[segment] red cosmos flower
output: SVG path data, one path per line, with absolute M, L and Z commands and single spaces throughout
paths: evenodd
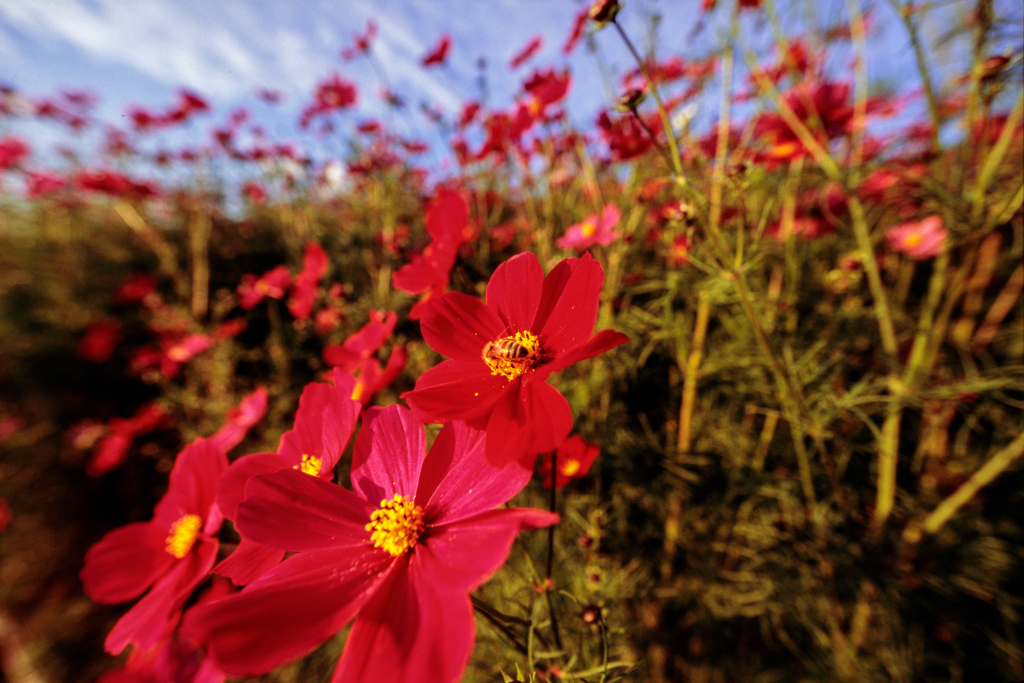
M 123 338 L 122 328 L 119 322 L 115 319 L 104 318 L 90 322 L 85 334 L 76 347 L 76 355 L 92 363 L 103 363 L 112 356 L 117 346 Z
M 362 405 L 352 397 L 357 381 L 350 375 L 335 369 L 332 377 L 334 384 L 311 383 L 306 386 L 300 398 L 293 429 L 283 435 L 277 452 L 247 455 L 235 461 L 221 479 L 217 495 L 218 507 L 228 519 L 237 519 L 237 508 L 244 498 L 246 482 L 255 475 L 285 469 L 294 469 L 308 475 L 328 480 L 333 479 L 333 470 L 341 457 L 354 430 Z M 237 550 L 213 570 L 229 578 L 237 585 L 247 584 L 279 563 L 284 553 L 276 548 L 253 542 L 245 533 Z
M 620 161 L 626 161 L 642 155 L 653 147 L 653 142 L 648 134 L 632 115 L 618 117 L 613 121 L 607 112 L 603 112 L 599 115 L 597 123 L 601 135 L 609 145 L 613 159 Z M 660 118 L 651 120 L 647 123 L 655 133 L 661 132 Z
M 67 184 L 63 177 L 52 172 L 37 172 L 29 171 L 26 175 L 26 196 L 30 199 L 38 199 L 55 193 L 65 188 Z
M 18 138 L 13 136 L 7 136 L 0 139 L 0 172 L 15 167 L 29 154 L 30 150 L 29 146 L 24 142 Z
M 308 242 L 305 248 L 303 269 L 295 279 L 287 305 L 289 312 L 298 320 L 303 320 L 309 317 L 311 313 L 320 279 L 326 271 L 328 263 L 327 256 L 321 246 L 314 242 Z
M 614 204 L 609 204 L 604 207 L 599 218 L 597 214 L 589 216 L 581 222 L 573 225 L 555 243 L 560 249 L 574 249 L 582 251 L 597 243 L 605 247 L 621 236 L 614 228 L 618 223 L 621 216 L 620 210 Z
M 382 368 L 380 362 L 374 357 L 366 358 L 355 372 L 356 384 L 352 393 L 352 398 L 360 401 L 365 407 L 375 394 L 392 384 L 404 368 L 407 360 L 407 352 L 404 346 L 396 346 L 392 350 L 388 358 L 386 366 Z
M 307 128 L 314 117 L 320 116 L 354 105 L 357 99 L 357 91 L 354 84 L 344 80 L 338 75 L 334 74 L 330 78 L 319 83 L 313 101 L 303 109 L 300 119 L 300 125 L 303 129 Z
M 87 474 L 94 477 L 102 475 L 124 462 L 128 452 L 135 438 L 155 430 L 163 425 L 169 413 L 157 403 L 148 403 L 139 408 L 130 419 L 116 418 L 110 420 L 106 427 L 109 431 L 99 442 L 86 470 Z
M 432 48 L 430 52 L 422 58 L 421 63 L 424 67 L 428 67 L 438 65 L 443 65 L 447 57 L 449 51 L 451 47 L 452 41 L 450 34 L 445 33 L 440 38 L 437 44 Z
M 238 406 L 230 409 L 225 417 L 225 423 L 216 433 L 209 437 L 209 441 L 227 453 L 243 440 L 251 428 L 261 420 L 266 413 L 268 402 L 268 393 L 266 387 L 258 387 L 255 391 L 244 397 Z
M 370 310 L 370 321 L 342 343 L 326 346 L 323 351 L 323 360 L 329 365 L 338 367 L 342 372 L 351 372 L 361 365 L 363 361 L 371 357 L 378 350 L 391 334 L 397 322 L 397 314 L 390 310 L 383 319 L 380 312 L 376 310 Z
M 393 279 L 396 288 L 402 291 L 415 294 L 426 293 L 410 312 L 410 319 L 419 320 L 426 302 L 444 293 L 459 248 L 465 241 L 464 237 L 469 218 L 469 205 L 460 192 L 448 189 L 439 189 L 435 199 L 427 207 L 424 226 L 434 240 L 422 253 L 413 257 L 412 262 L 404 266 L 394 274 Z
M 514 55 L 509 64 L 510 69 L 516 69 L 530 59 L 543 45 L 543 37 L 539 34 L 533 37 L 519 52 Z
M 268 271 L 258 278 L 252 274 L 244 274 L 236 291 L 239 301 L 239 306 L 244 310 L 251 310 L 265 298 L 282 299 L 291 283 L 291 275 L 287 267 L 282 264 Z
M 572 435 L 559 445 L 555 454 L 557 465 L 555 476 L 555 488 L 562 488 L 570 482 L 583 477 L 587 475 L 593 463 L 600 452 L 598 445 L 587 442 L 579 435 Z M 551 482 L 551 465 L 552 457 L 550 455 L 541 459 L 538 468 L 538 474 L 545 488 L 550 488 Z
M 377 34 L 378 26 L 373 20 L 368 20 L 365 34 L 356 34 L 354 37 L 354 43 L 352 47 L 343 48 L 341 52 L 341 58 L 345 61 L 351 61 L 357 58 L 361 55 L 369 52 L 371 45 Z
M 237 528 L 256 540 L 295 554 L 233 597 L 192 609 L 183 622 L 182 634 L 206 645 L 208 656 L 231 675 L 258 675 L 309 651 L 355 620 L 332 681 L 453 683 L 465 670 L 476 634 L 469 593 L 501 566 L 518 531 L 553 525 L 558 515 L 535 509 L 496 509 L 526 485 L 530 472 L 513 462 L 497 468 L 483 457 L 484 435 L 460 422 L 444 426 L 425 458 L 425 431 L 404 408 L 371 409 L 356 440 L 352 471 L 353 492 L 289 469 L 254 477 L 246 487 L 246 499 L 238 508 Z
M 545 277 L 537 256 L 527 252 L 518 255 L 498 266 L 487 285 L 486 303 L 460 292 L 447 292 L 427 305 L 420 325 L 424 339 L 431 348 L 450 358 L 420 376 L 413 391 L 402 394 L 420 421 L 434 423 L 469 419 L 486 426 L 488 457 L 498 464 L 510 459 L 527 459 L 537 453 L 553 450 L 567 437 L 572 426 L 572 414 L 566 399 L 545 381 L 551 373 L 614 348 L 629 340 L 625 335 L 607 329 L 591 336 L 596 319 L 604 274 L 600 265 L 587 253 L 580 259 L 564 259 Z
M 127 525 L 109 532 L 87 552 L 81 576 L 86 594 L 100 604 L 116 604 L 135 598 L 152 586 L 151 590 L 122 617 L 107 636 L 105 646 L 109 653 L 117 655 L 131 642 L 141 649 L 148 649 L 172 634 L 185 603 L 198 583 L 207 575 L 215 560 L 219 542 L 213 536 L 220 528 L 222 517 L 215 503 L 217 482 L 227 467 L 227 459 L 224 453 L 204 439 L 197 439 L 178 455 L 170 476 L 168 493 L 157 503 L 152 521 Z
M 887 245 L 892 249 L 906 254 L 915 260 L 922 260 L 936 256 L 941 252 L 948 233 L 944 227 L 941 216 L 932 215 L 920 221 L 904 223 L 891 228 L 886 232 L 885 239 Z

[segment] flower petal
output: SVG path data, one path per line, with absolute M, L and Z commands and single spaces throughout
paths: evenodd
M 196 586 L 208 573 L 216 558 L 218 542 L 209 536 L 199 536 L 194 549 L 174 565 L 171 571 L 157 581 L 153 588 L 118 621 L 105 639 L 105 648 L 111 655 L 119 654 L 130 642 L 142 649 L 149 649 L 159 641 L 169 636 L 177 624 L 182 608 Z
M 115 604 L 130 600 L 140 595 L 167 571 L 175 561 L 175 557 L 165 551 L 167 531 L 156 527 L 150 523 L 132 523 L 109 532 L 87 552 L 83 569 L 80 574 L 86 594 L 98 604 Z
M 295 463 L 291 458 L 275 453 L 258 453 L 244 456 L 233 462 L 221 478 L 218 488 L 217 503 L 225 517 L 234 520 L 237 515 L 236 509 L 245 497 L 245 485 L 251 477 L 268 472 L 291 468 Z
M 533 468 L 533 456 L 539 453 L 554 450 L 568 435 L 572 428 L 572 413 L 567 401 L 558 391 L 544 381 L 523 382 L 518 391 L 510 391 L 497 404 L 487 424 L 486 453 L 488 461 L 500 467 L 511 460 L 520 460 L 526 467 Z
M 597 316 L 604 276 L 601 266 L 588 253 L 571 266 L 571 273 L 567 279 L 563 270 L 556 274 L 557 267 L 544 281 L 544 303 L 534 327 L 546 356 L 556 356 L 585 343 L 591 335 Z M 550 311 L 541 323 L 542 314 Z
M 447 523 L 496 508 L 506 502 L 522 489 L 530 479 L 532 472 L 517 460 L 511 460 L 499 468 L 485 458 L 485 431 L 473 428 L 460 421 L 447 423 L 437 436 L 424 462 L 417 493 L 417 501 L 425 501 L 424 510 L 426 519 L 433 524 Z
M 500 264 L 494 272 L 487 285 L 486 294 L 487 306 L 492 310 L 496 310 L 504 327 L 503 336 L 523 330 L 531 330 L 541 299 L 544 278 L 543 270 L 537 257 L 529 252 L 523 252 Z
M 229 468 L 226 454 L 211 442 L 205 439 L 199 438 L 188 445 L 178 454 L 169 478 L 168 493 L 156 504 L 153 523 L 159 526 L 168 526 L 185 514 L 194 514 L 205 520 L 211 513 L 216 500 L 218 484 L 221 476 Z
M 425 423 L 440 423 L 452 420 L 466 420 L 489 412 L 508 385 L 508 380 L 502 376 L 493 374 L 481 359 L 470 361 L 453 360 L 445 361 L 423 373 L 418 379 L 414 390 L 401 395 L 407 402 L 418 420 Z
M 460 292 L 448 292 L 432 300 L 425 306 L 421 322 L 421 330 L 424 340 L 431 348 L 445 356 L 456 360 L 481 361 L 483 348 L 487 343 L 501 337 L 505 329 L 504 324 L 495 311 L 478 299 Z
M 259 675 L 308 652 L 340 630 L 367 601 L 387 574 L 394 558 L 387 553 L 367 547 L 365 551 L 355 552 L 351 549 L 334 549 L 304 553 L 291 557 L 237 594 L 212 603 L 194 607 L 185 616 L 181 629 L 183 636 L 206 645 L 208 654 L 226 673 L 234 675 Z
M 238 507 L 236 526 L 243 537 L 284 551 L 295 552 L 368 545 L 370 534 L 365 528 L 375 507 L 345 488 L 293 469 L 287 469 L 252 477 L 245 488 L 246 498 Z
M 224 560 L 213 567 L 212 572 L 228 578 L 235 586 L 243 586 L 251 583 L 278 565 L 285 555 L 285 551 L 255 542 L 243 537 L 237 548 Z
M 393 405 L 382 409 L 367 411 L 364 415 L 362 427 L 356 441 L 353 457 L 351 476 L 353 491 L 371 504 L 375 504 L 384 499 L 390 499 L 396 494 L 408 497 L 416 493 L 426 447 L 426 443 L 423 425 L 415 419 L 410 411 L 399 405 Z
M 283 435 L 278 453 L 293 459 L 292 464 L 300 463 L 304 454 L 322 459 L 322 471 L 332 471 L 354 430 L 361 404 L 351 398 L 351 389 L 346 391 L 343 381 L 337 386 L 325 383 L 312 382 L 305 387 L 300 398 L 293 429 Z
M 388 580 L 360 612 L 353 625 L 331 683 L 377 683 L 381 681 L 401 681 L 405 683 L 455 683 L 467 667 L 475 638 L 475 623 L 469 598 L 465 591 L 451 590 L 426 563 L 418 548 L 405 566 L 399 565 Z
M 605 329 L 594 335 L 585 343 L 560 355 L 552 362 L 538 367 L 534 373 L 533 382 L 546 380 L 549 375 L 577 362 L 588 359 L 615 348 L 629 341 L 628 337 L 621 333 Z

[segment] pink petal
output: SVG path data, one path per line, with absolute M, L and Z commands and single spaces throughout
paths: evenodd
M 130 642 L 143 649 L 149 649 L 159 641 L 169 636 L 177 624 L 182 608 L 196 586 L 207 575 L 215 560 L 218 544 L 214 538 L 200 536 L 193 550 L 175 564 L 171 571 L 158 581 L 149 592 L 118 621 L 105 639 L 105 649 L 111 654 L 118 655 Z
M 223 514 L 229 519 L 235 519 L 237 514 L 236 509 L 245 497 L 245 485 L 251 477 L 265 473 L 290 468 L 297 463 L 294 459 L 274 453 L 261 453 L 244 456 L 232 463 L 220 480 L 217 498 L 217 503 Z
M 305 654 L 338 632 L 362 608 L 387 574 L 395 558 L 386 553 L 367 546 L 365 551 L 355 552 L 351 549 L 335 549 L 304 553 L 291 557 L 237 594 L 209 604 L 194 607 L 184 618 L 181 633 L 186 637 L 206 645 L 208 654 L 225 672 L 234 675 L 258 675 Z
M 534 382 L 545 380 L 549 375 L 575 363 L 601 354 L 617 347 L 629 341 L 626 335 L 610 330 L 602 330 L 590 338 L 586 343 L 555 358 L 552 362 L 538 366 L 533 377 Z
M 537 257 L 529 252 L 523 252 L 500 264 L 487 284 L 486 297 L 488 308 L 497 311 L 504 328 L 502 336 L 525 330 L 531 330 L 541 297 L 544 277 L 543 270 Z
M 368 545 L 370 534 L 365 528 L 376 505 L 369 504 L 347 489 L 293 469 L 286 469 L 253 477 L 245 487 L 246 499 L 238 506 L 236 526 L 244 538 L 285 551 L 298 552 L 331 548 Z
M 436 438 L 424 462 L 416 497 L 418 501 L 426 501 L 424 508 L 426 518 L 433 524 L 447 523 L 493 509 L 505 503 L 523 488 L 529 480 L 532 472 L 517 460 L 510 460 L 502 467 L 497 467 L 485 458 L 485 431 L 473 428 L 460 421 L 446 424 Z
M 315 382 L 307 385 L 301 395 L 293 429 L 283 435 L 278 453 L 293 459 L 293 463 L 300 463 L 303 455 L 310 455 L 322 459 L 321 471 L 326 472 L 333 470 L 344 451 L 355 427 L 361 404 L 351 398 L 351 389 L 347 390 L 341 386 Z
M 425 435 L 423 425 L 415 419 L 410 411 L 398 405 L 394 405 L 381 409 L 372 409 L 365 412 L 362 429 L 357 437 L 353 457 L 351 475 L 353 491 L 374 506 L 383 499 L 391 499 L 394 495 L 413 496 L 416 492 L 426 448 Z
M 340 661 L 332 679 L 332 683 L 378 683 L 382 681 L 401 681 L 405 683 L 455 683 L 466 669 L 475 638 L 475 623 L 469 598 L 465 591 L 451 591 L 443 582 L 437 583 L 435 573 L 427 568 L 417 548 L 406 566 L 399 565 L 388 580 L 360 612 L 351 629 Z
M 495 312 L 478 299 L 459 292 L 449 292 L 433 300 L 425 307 L 421 323 L 421 330 L 425 341 L 432 349 L 452 359 L 466 361 L 481 361 L 483 348 L 487 343 L 501 337 L 506 329 L 505 325 Z
M 487 459 L 498 466 L 503 466 L 510 460 L 520 460 L 526 467 L 533 468 L 533 455 L 554 450 L 569 434 L 572 428 L 572 413 L 567 401 L 556 389 L 544 382 L 524 382 L 519 391 L 507 393 L 497 405 L 487 424 Z
M 285 551 L 258 543 L 243 537 L 239 545 L 231 555 L 213 567 L 212 572 L 228 578 L 235 586 L 243 586 L 251 583 L 278 565 L 285 555 Z
M 569 277 L 562 283 L 563 274 L 553 283 L 550 291 L 545 280 L 545 304 L 549 304 L 554 296 L 554 303 L 542 327 L 535 324 L 534 330 L 540 338 L 545 355 L 556 356 L 586 342 L 590 336 L 596 321 L 604 275 L 600 265 L 587 253 L 575 264 Z
M 469 419 L 489 412 L 510 383 L 502 376 L 493 374 L 481 359 L 471 361 L 452 360 L 443 362 L 422 374 L 417 381 L 415 389 L 400 396 L 408 402 L 418 420 L 425 423 L 444 422 L 455 419 Z
M 80 574 L 86 594 L 94 601 L 103 604 L 114 604 L 130 600 L 142 594 L 147 588 L 168 571 L 175 561 L 175 557 L 165 551 L 167 531 L 155 527 L 150 523 L 132 523 L 109 532 L 87 552 L 83 569 Z
M 229 468 L 226 454 L 207 439 L 198 438 L 184 448 L 177 457 L 169 479 L 168 493 L 156 504 L 153 523 L 168 526 L 185 514 L 194 514 L 205 520 L 212 514 L 217 494 L 217 488 L 221 476 Z

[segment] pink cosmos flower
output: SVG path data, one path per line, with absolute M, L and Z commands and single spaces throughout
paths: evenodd
M 885 241 L 890 248 L 906 254 L 915 260 L 921 260 L 937 256 L 941 252 L 948 233 L 944 227 L 941 217 L 934 215 L 917 222 L 909 222 L 892 227 L 886 232 Z
M 283 435 L 277 452 L 247 455 L 235 461 L 221 479 L 217 495 L 218 506 L 227 518 L 235 521 L 238 507 L 245 497 L 246 484 L 254 475 L 286 469 L 293 469 L 314 477 L 330 480 L 354 430 L 361 408 L 360 402 L 352 398 L 357 383 L 351 375 L 335 370 L 332 377 L 334 384 L 312 383 L 306 386 L 300 398 L 293 429 Z M 229 578 L 237 585 L 247 584 L 279 563 L 284 553 L 276 548 L 254 542 L 242 533 L 242 542 L 233 554 L 216 566 L 214 571 Z
M 251 428 L 261 420 L 267 411 L 268 399 L 268 393 L 266 387 L 258 387 L 255 391 L 244 397 L 238 406 L 229 410 L 226 416 L 225 424 L 208 439 L 226 453 L 239 444 L 245 437 Z
M 614 228 L 618 223 L 622 212 L 614 205 L 610 204 L 605 206 L 600 216 L 594 215 L 589 216 L 580 223 L 572 225 L 563 236 L 556 240 L 556 245 L 562 249 L 575 249 L 581 251 L 586 249 L 595 244 L 606 246 L 620 237 L 619 233 Z
M 244 274 L 236 291 L 239 301 L 239 306 L 244 310 L 252 310 L 265 298 L 281 299 L 292 282 L 288 267 L 282 264 L 268 271 L 258 278 L 252 274 Z
M 19 138 L 12 136 L 6 136 L 0 139 L 0 171 L 13 168 L 19 164 L 30 152 L 29 146 Z
M 303 269 L 295 279 L 287 305 L 290 313 L 298 320 L 304 320 L 310 316 L 315 299 L 320 279 L 326 271 L 328 263 L 327 256 L 321 246 L 314 242 L 308 242 L 305 248 Z
M 562 488 L 570 482 L 583 477 L 587 475 L 593 463 L 600 452 L 598 445 L 587 442 L 579 435 L 572 435 L 559 445 L 555 454 L 556 461 L 555 484 L 556 488 Z M 550 488 L 551 482 L 552 455 L 540 459 L 537 473 L 545 488 Z
M 545 277 L 537 256 L 526 251 L 499 265 L 486 286 L 486 303 L 461 292 L 449 292 L 429 302 L 420 326 L 427 345 L 450 358 L 420 376 L 413 391 L 402 394 L 418 419 L 426 423 L 441 423 L 456 420 L 475 420 L 477 425 L 486 425 L 488 457 L 499 463 L 509 459 L 527 459 L 538 453 L 553 450 L 569 435 L 573 419 L 567 400 L 546 381 L 550 374 L 619 346 L 629 340 L 625 335 L 607 329 L 591 336 L 596 321 L 604 271 L 588 252 L 580 259 L 564 259 Z
M 206 646 L 208 654 L 227 674 L 257 675 L 307 653 L 355 619 L 332 680 L 350 683 L 389 681 L 416 683 L 453 683 L 465 671 L 476 635 L 470 593 L 502 565 L 518 531 L 549 526 L 559 521 L 557 515 L 537 509 L 496 509 L 526 485 L 530 472 L 513 462 L 497 468 L 483 457 L 484 435 L 460 422 L 444 426 L 424 459 L 425 431 L 405 408 L 393 406 L 369 411 L 354 448 L 351 491 L 291 469 L 260 475 L 248 482 L 245 501 L 239 505 L 237 526 L 245 535 L 284 551 L 297 553 L 235 595 L 191 610 L 183 622 L 182 634 Z
M 196 586 L 208 573 L 216 558 L 218 543 L 214 536 L 220 528 L 222 517 L 215 503 L 217 483 L 228 465 L 225 454 L 206 440 L 197 439 L 178 455 L 170 476 L 168 493 L 157 503 L 152 521 L 132 523 L 109 532 L 87 552 L 81 577 L 86 594 L 100 604 L 115 604 L 130 600 L 149 590 L 117 623 L 106 638 L 105 647 L 110 654 L 119 654 L 129 642 L 144 650 L 169 637 L 176 627 L 182 608 Z

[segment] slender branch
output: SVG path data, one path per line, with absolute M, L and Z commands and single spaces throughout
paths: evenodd
M 555 642 L 559 650 L 564 649 L 560 634 L 556 613 L 553 606 L 552 593 L 552 582 L 555 526 L 551 525 L 548 532 L 548 554 L 544 589 Z M 553 452 L 549 455 L 551 464 L 550 491 L 550 511 L 555 514 L 557 499 L 557 452 Z

